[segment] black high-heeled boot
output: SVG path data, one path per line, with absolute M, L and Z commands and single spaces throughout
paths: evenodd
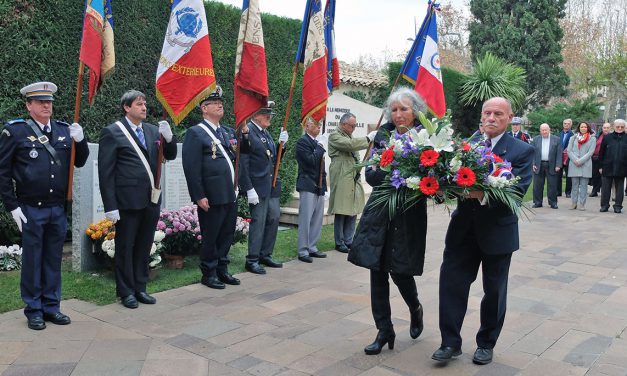
M 374 355 L 379 354 L 387 342 L 388 347 L 391 351 L 394 347 L 395 333 L 392 327 L 388 329 L 383 329 L 379 331 L 374 342 L 366 347 L 364 348 L 364 352 L 368 355 Z
M 418 302 L 418 307 L 412 312 L 410 312 L 410 335 L 412 339 L 418 338 L 422 332 L 424 327 L 423 322 L 423 309 L 422 305 Z

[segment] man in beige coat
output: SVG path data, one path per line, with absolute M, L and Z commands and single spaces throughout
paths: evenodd
M 361 175 L 359 171 L 354 168 L 355 163 L 359 163 L 359 155 L 357 151 L 366 149 L 370 141 L 374 139 L 376 131 L 371 132 L 367 137 L 353 138 L 352 134 L 356 126 L 356 116 L 349 112 L 343 115 L 337 128 L 328 138 L 328 154 L 331 159 L 330 170 L 330 195 L 328 213 L 334 215 L 334 233 L 336 250 L 343 253 L 347 253 L 352 243 L 355 227 L 357 214 L 361 213 L 365 204 L 364 191 L 360 179 Z

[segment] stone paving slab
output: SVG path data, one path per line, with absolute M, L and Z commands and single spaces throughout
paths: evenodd
M 440 342 L 438 327 L 438 279 L 448 215 L 443 207 L 429 208 L 429 233 L 424 275 L 416 278 L 420 298 L 425 310 L 425 329 L 419 340 L 409 338 L 407 308 L 395 287 L 391 288 L 392 315 L 397 336 L 394 350 L 385 349 L 377 356 L 366 356 L 362 350 L 376 335 L 370 309 L 368 272 L 347 262 L 346 255 L 330 250 L 326 259 L 316 259 L 312 265 L 293 260 L 280 269 L 269 269 L 266 275 L 239 274 L 242 286 L 229 286 L 224 290 L 213 290 L 197 284 L 155 294 L 159 303 L 129 310 L 118 304 L 99 306 L 74 299 L 62 302 L 62 310 L 74 320 L 70 326 L 49 325 L 42 333 L 28 330 L 21 310 L 0 314 L 0 375 L 278 375 L 282 376 L 331 375 L 397 376 L 418 375 L 488 376 L 539 375 L 627 375 L 627 250 L 624 246 L 627 214 L 601 213 L 597 212 L 598 199 L 590 198 L 587 212 L 539 208 L 528 220 L 521 222 L 521 250 L 514 254 L 510 273 L 508 311 L 504 328 L 496 348 L 494 362 L 486 367 L 472 364 L 482 291 L 480 283 L 473 284 L 463 331 L 463 356 L 445 365 L 434 362 L 429 358 Z

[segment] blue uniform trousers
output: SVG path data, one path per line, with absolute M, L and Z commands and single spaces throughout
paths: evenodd
M 21 209 L 27 220 L 22 226 L 22 264 L 20 288 L 22 298 L 26 305 L 24 312 L 28 318 L 41 317 L 43 313 L 50 314 L 59 312 L 61 296 L 61 267 L 63 244 L 66 236 L 67 226 L 66 214 L 62 206 L 43 208 L 21 205 Z

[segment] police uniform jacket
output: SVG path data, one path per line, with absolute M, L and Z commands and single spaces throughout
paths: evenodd
M 320 195 L 324 195 L 327 189 L 326 178 L 326 172 L 321 164 L 324 163 L 323 157 L 325 152 L 324 148 L 308 134 L 305 134 L 297 141 L 295 153 L 298 166 L 298 174 L 296 188 L 298 192 L 308 192 Z M 320 185 L 320 175 L 322 171 L 322 185 Z
M 99 142 L 98 168 L 100 189 L 105 211 L 122 210 L 138 210 L 146 208 L 151 202 L 151 183 L 145 167 L 130 142 L 115 122 L 102 129 Z M 124 117 L 120 121 L 131 135 L 148 161 L 154 177 L 156 171 L 160 138 L 158 127 L 152 124 L 143 122 L 142 127 L 147 145 L 145 149 Z M 168 160 L 176 159 L 177 150 L 176 139 L 174 135 L 170 143 L 164 143 L 164 157 Z
M 217 145 L 212 137 L 199 125 L 192 126 L 188 129 L 183 143 L 182 154 L 183 167 L 190 196 L 194 203 L 203 198 L 207 198 L 210 205 L 221 205 L 231 203 L 236 200 L 233 177 L 227 158 L 231 161 L 231 165 L 235 168 L 235 134 L 232 129 L 221 125 L 219 129 L 223 136 L 219 138 L 217 134 L 207 122 L 200 123 L 205 125 L 220 142 L 227 155 L 224 155 Z
M 249 132 L 248 135 L 248 150 L 242 148 L 240 156 L 240 163 L 239 184 L 242 191 L 245 192 L 254 188 L 260 199 L 272 197 L 279 197 L 281 192 L 281 178 L 277 177 L 276 185 L 273 189 L 272 184 L 274 173 L 274 167 L 276 163 L 278 146 L 272 139 L 267 130 L 263 132 L 252 121 L 248 123 Z M 282 152 L 285 153 L 285 146 Z
M 0 135 L 0 193 L 7 210 L 11 211 L 17 208 L 22 203 L 37 207 L 50 207 L 64 204 L 67 190 L 71 147 L 72 141 L 69 130 L 69 124 L 55 119 L 50 121 L 51 131 L 49 142 L 54 149 L 61 164 L 57 164 L 46 149 L 43 143 L 38 140 L 35 133 L 25 120 L 19 119 L 6 124 Z M 86 163 L 89 153 L 86 137 L 75 145 L 75 167 L 81 167 Z M 12 180 L 16 181 L 14 192 Z

